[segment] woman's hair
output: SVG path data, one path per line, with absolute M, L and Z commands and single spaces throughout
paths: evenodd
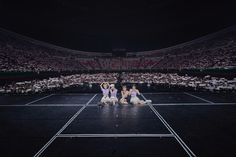
M 103 89 L 105 85 L 108 87 L 108 84 L 106 83 L 102 83 L 102 85 Z

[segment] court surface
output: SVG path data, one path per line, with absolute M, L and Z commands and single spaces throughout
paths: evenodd
M 101 94 L 88 94 L 70 93 L 30 96 L 0 96 L 0 157 L 22 156 L 26 157 L 41 156 L 50 157 L 57 156 L 63 157 L 84 156 L 88 157 L 101 156 L 128 157 L 132 156 L 139 157 L 155 156 L 162 157 L 207 156 L 211 157 L 222 156 L 236 156 L 236 94 L 218 94 L 195 92 L 160 92 L 158 93 L 145 93 L 140 96 L 141 99 L 151 99 L 153 103 L 150 105 L 137 106 L 129 105 L 120 106 L 122 105 L 98 107 L 97 104 L 101 98 Z

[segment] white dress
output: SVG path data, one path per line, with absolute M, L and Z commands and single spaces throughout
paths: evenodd
M 115 90 L 110 90 L 111 98 L 110 96 L 110 101 L 113 101 L 118 102 L 117 93 L 117 89 L 113 89 Z
M 131 92 L 131 96 L 130 103 L 134 104 L 138 104 L 140 101 L 140 100 L 137 96 L 137 92 L 132 90 Z
M 103 92 L 103 96 L 101 100 L 102 103 L 109 103 L 110 102 L 109 93 L 109 89 L 105 89 L 101 88 L 102 92 Z

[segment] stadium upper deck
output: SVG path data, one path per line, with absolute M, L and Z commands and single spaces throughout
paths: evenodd
M 163 49 L 143 52 L 127 53 L 127 57 L 112 57 L 112 53 L 107 53 L 87 52 L 72 50 L 60 47 L 28 38 L 8 31 L 2 30 L 0 32 L 0 71 L 23 71 L 21 72 L 30 71 L 69 71 L 92 70 L 121 70 L 158 69 L 198 69 L 236 67 L 236 27 L 231 27 L 221 31 L 186 43 Z

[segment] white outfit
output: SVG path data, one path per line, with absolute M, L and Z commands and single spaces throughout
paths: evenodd
M 110 98 L 111 103 L 113 101 L 118 102 L 117 93 L 117 89 L 113 89 L 115 90 L 110 90 L 111 97 Z
M 101 88 L 102 92 L 103 92 L 103 96 L 101 100 L 102 103 L 109 103 L 110 102 L 109 93 L 109 89 L 105 89 Z
M 140 100 L 137 96 L 137 92 L 132 90 L 131 92 L 131 96 L 130 103 L 134 104 L 138 104 L 140 101 Z

